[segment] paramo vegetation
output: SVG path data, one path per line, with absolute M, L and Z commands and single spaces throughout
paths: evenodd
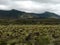
M 8 25 L 0 25 L 0 45 L 60 45 L 60 25 L 15 25 L 12 24 Z

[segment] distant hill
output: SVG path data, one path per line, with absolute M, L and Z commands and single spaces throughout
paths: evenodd
M 36 14 L 40 17 L 38 18 L 51 18 L 60 19 L 60 16 L 54 13 L 48 12 L 44 12 L 46 13 L 38 14 Z
M 0 19 L 19 19 L 23 18 L 21 19 L 30 18 L 39 18 L 39 19 L 43 18 L 41 19 L 48 18 L 60 19 L 60 16 L 54 13 L 48 12 L 47 12 L 40 14 L 30 13 L 26 13 L 21 11 L 15 10 L 5 11 L 7 10 L 0 10 Z

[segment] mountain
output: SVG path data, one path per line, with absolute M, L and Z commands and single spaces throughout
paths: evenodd
M 60 17 L 60 16 L 54 13 L 49 12 L 45 12 L 45 13 L 40 14 L 36 14 L 40 17 L 38 18 L 52 18 L 59 19 Z
M 18 15 L 22 15 L 22 12 L 15 10 L 5 11 L 7 10 L 0 10 L 0 19 L 14 19 L 18 18 Z
M 39 19 L 43 18 L 41 19 L 48 18 L 60 19 L 60 16 L 54 13 L 48 12 L 43 13 L 41 14 L 29 13 L 24 12 L 16 10 L 12 9 L 14 10 L 5 11 L 7 10 L 0 10 L 0 19 L 19 19 L 23 18 L 21 19 L 30 18 L 41 18 Z

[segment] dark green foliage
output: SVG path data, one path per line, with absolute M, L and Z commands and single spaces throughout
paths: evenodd
M 10 19 L 5 20 L 1 19 L 0 21 L 0 25 L 6 25 L 13 24 L 17 24 L 21 25 L 24 24 L 28 24 L 29 25 L 30 24 L 35 25 L 33 24 L 37 24 L 50 25 L 55 25 L 56 23 L 56 25 L 60 24 L 60 19 L 23 19 L 15 20 L 17 19 L 13 20 L 15 19 L 9 20 Z
M 7 45 L 6 41 L 0 41 L 0 45 Z

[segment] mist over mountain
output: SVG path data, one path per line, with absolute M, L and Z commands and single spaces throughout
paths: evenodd
M 37 18 L 41 19 L 48 18 L 60 19 L 60 16 L 54 13 L 48 12 L 43 13 L 39 14 L 33 13 L 28 13 L 16 10 L 12 9 L 14 10 L 5 11 L 7 10 L 0 10 L 0 19 L 19 19 L 23 18 L 21 19 L 33 18 Z

